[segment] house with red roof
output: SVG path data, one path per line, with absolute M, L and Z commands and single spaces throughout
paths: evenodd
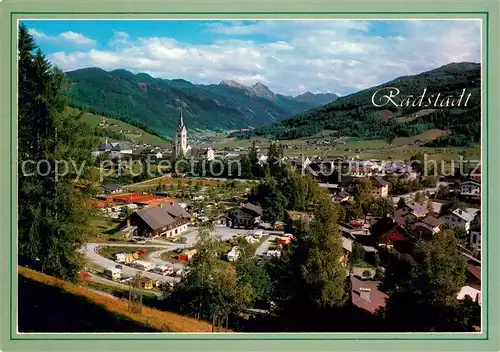
M 408 241 L 407 232 L 403 227 L 397 224 L 396 225 L 392 227 L 392 228 L 381 235 L 379 241 L 379 245 L 382 245 L 387 247 L 392 246 L 396 243 L 394 242 L 403 241 Z
M 388 296 L 384 293 L 379 290 L 372 282 L 363 281 L 357 278 L 351 274 L 350 277 L 351 288 L 350 292 L 351 300 L 352 305 L 373 314 L 377 312 L 377 310 L 381 309 L 385 307 Z

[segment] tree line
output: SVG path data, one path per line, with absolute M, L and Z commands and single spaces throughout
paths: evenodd
M 92 183 L 88 181 L 91 163 L 89 150 L 97 143 L 89 127 L 80 120 L 82 114 L 66 115 L 63 111 L 68 104 L 66 93 L 69 86 L 62 71 L 52 66 L 35 42 L 25 25 L 21 24 L 19 28 L 19 50 L 18 147 L 18 168 L 19 172 L 18 185 L 18 223 L 19 263 L 68 280 L 73 280 L 77 275 L 77 270 L 82 267 L 83 259 L 77 251 L 85 242 L 85 238 L 92 230 L 88 223 L 93 210 L 89 197 L 96 192 Z M 85 165 L 79 183 L 75 183 L 76 173 L 72 168 L 65 176 L 56 175 L 55 166 L 58 160 L 72 161 L 77 165 Z M 42 169 L 29 168 L 25 162 L 47 160 Z

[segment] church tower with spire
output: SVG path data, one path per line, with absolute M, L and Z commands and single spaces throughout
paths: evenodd
M 182 155 L 185 155 L 187 151 L 187 131 L 183 121 L 182 109 L 180 109 L 179 120 L 178 124 L 177 125 L 175 139 L 175 147 L 174 151 L 176 159 Z

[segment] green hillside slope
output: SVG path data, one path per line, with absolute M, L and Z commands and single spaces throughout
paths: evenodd
M 147 144 L 164 147 L 172 145 L 170 139 L 168 140 L 147 132 L 135 126 L 117 119 L 109 118 L 85 112 L 81 118 L 83 122 L 84 122 L 94 129 L 96 135 L 103 137 L 109 137 L 116 140 L 125 140 L 140 144 Z M 78 110 L 68 107 L 66 111 L 74 115 L 78 113 Z
M 281 139 L 291 139 L 314 135 L 324 130 L 332 130 L 340 136 L 348 136 L 360 139 L 382 139 L 391 140 L 397 137 L 405 137 L 417 135 L 429 129 L 439 129 L 452 132 L 438 138 L 433 144 L 438 145 L 464 145 L 474 143 L 480 140 L 480 65 L 475 63 L 453 63 L 418 75 L 401 77 L 389 82 L 338 99 L 322 107 L 310 110 L 284 121 L 256 129 L 253 133 L 258 135 Z M 441 98 L 450 95 L 458 97 L 464 88 L 471 96 L 466 106 L 464 97 L 461 107 L 439 106 L 443 100 L 439 100 L 438 107 L 412 106 L 395 107 L 391 104 L 383 107 L 375 107 L 372 102 L 372 97 L 375 92 L 384 87 L 396 87 L 401 91 L 400 95 L 393 99 L 399 105 L 404 97 L 411 95 L 418 97 L 427 88 L 426 98 L 432 94 L 440 93 Z
M 87 68 L 65 73 L 72 84 L 70 94 L 74 101 L 73 106 L 96 114 L 119 119 L 134 125 L 148 132 L 155 132 L 162 136 L 170 136 L 175 129 L 178 119 L 179 109 L 183 110 L 184 120 L 188 129 L 230 130 L 258 126 L 275 122 L 320 105 L 316 103 L 296 101 L 294 98 L 272 93 L 262 83 L 251 87 L 229 84 L 223 81 L 219 84 L 199 85 L 180 79 L 171 80 L 155 78 L 143 73 L 134 74 L 125 70 L 115 70 L 108 72 L 98 68 Z

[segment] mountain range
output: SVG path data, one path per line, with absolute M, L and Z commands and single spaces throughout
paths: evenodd
M 451 63 L 413 76 L 404 76 L 380 85 L 363 90 L 353 94 L 341 97 L 323 106 L 306 111 L 286 120 L 255 129 L 250 133 L 276 139 L 291 139 L 311 136 L 328 129 L 335 135 L 352 137 L 359 139 L 382 139 L 391 140 L 396 137 L 414 136 L 430 129 L 442 129 L 445 134 L 434 141 L 434 146 L 457 145 L 467 145 L 479 142 L 481 127 L 481 110 L 480 106 L 481 70 L 480 64 L 468 62 Z M 379 89 L 389 95 L 390 87 L 398 88 L 400 94 L 393 99 L 396 104 L 390 103 L 384 106 L 376 106 L 372 101 L 373 96 Z M 446 97 L 451 96 L 458 99 L 463 92 L 466 92 L 460 106 L 451 106 L 451 99 L 447 102 Z M 426 93 L 422 104 L 415 103 L 407 104 L 409 97 L 418 97 Z M 425 106 L 430 97 L 433 105 Z M 440 98 L 436 107 L 435 100 L 439 93 Z M 248 137 L 249 133 L 239 134 L 240 137 Z M 470 99 L 465 98 L 470 94 Z
M 184 122 L 189 130 L 230 130 L 261 126 L 274 123 L 337 99 L 336 94 L 315 94 L 308 92 L 295 97 L 275 93 L 262 83 L 257 83 L 252 86 L 247 86 L 234 81 L 223 81 L 218 84 L 200 85 L 181 79 L 165 79 L 155 78 L 145 73 L 135 74 L 122 69 L 108 71 L 98 68 L 86 68 L 65 73 L 71 84 L 70 95 L 72 99 L 71 106 L 93 113 L 119 119 L 160 136 L 170 137 L 175 129 L 178 120 L 179 110 L 183 110 Z

